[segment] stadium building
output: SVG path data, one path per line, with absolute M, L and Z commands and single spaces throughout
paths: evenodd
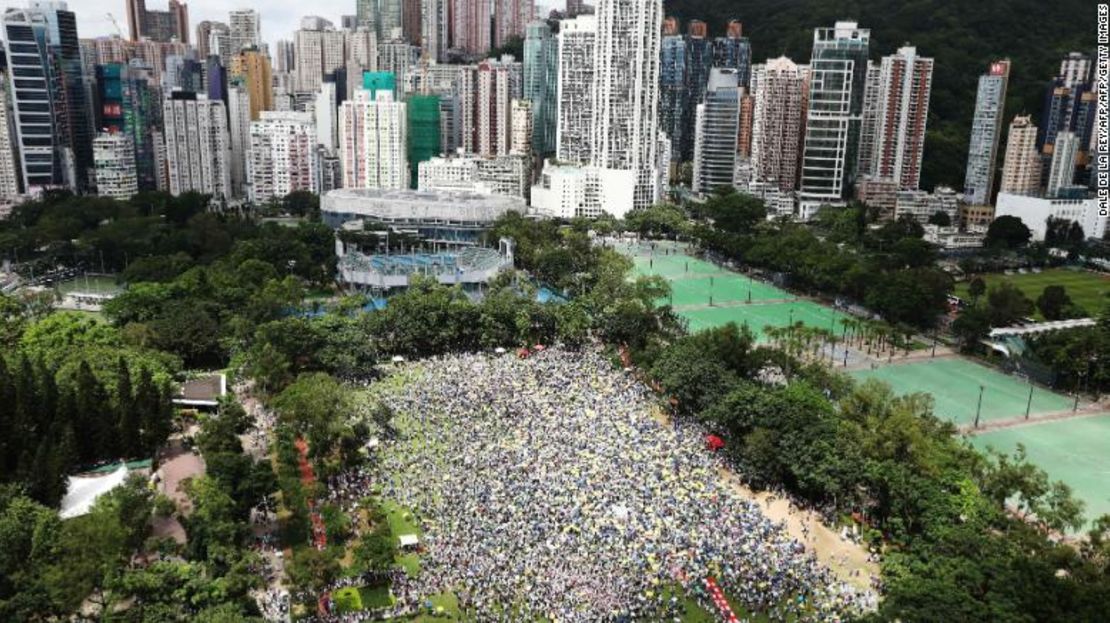
M 459 191 L 421 191 L 402 189 L 338 189 L 323 195 L 321 203 L 322 220 L 336 230 L 339 281 L 353 289 L 381 292 L 408 286 L 413 275 L 424 275 L 446 284 L 458 284 L 475 289 L 512 265 L 513 259 L 512 241 L 501 239 L 496 249 L 485 247 L 486 234 L 498 218 L 509 211 L 527 212 L 527 208 L 521 199 Z

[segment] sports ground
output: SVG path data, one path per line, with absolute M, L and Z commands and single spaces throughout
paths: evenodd
M 1072 399 L 970 361 L 957 358 L 945 358 L 882 366 L 877 368 L 849 372 L 856 379 L 875 378 L 888 383 L 897 394 L 924 392 L 934 397 L 934 414 L 941 419 L 949 421 L 959 426 L 971 426 L 974 422 L 982 386 L 981 422 L 1024 418 L 1028 404 L 1032 416 L 1072 409 Z M 1030 404 L 1030 390 L 1033 398 Z
M 795 295 L 765 282 L 719 267 L 703 260 L 685 255 L 678 247 L 662 246 L 653 250 L 647 246 L 622 246 L 623 251 L 631 255 L 636 273 L 640 275 L 658 275 L 667 280 L 671 288 L 671 296 L 659 302 L 674 307 L 678 315 L 686 320 L 691 332 L 722 326 L 730 322 L 748 326 L 758 336 L 766 326 L 782 327 L 799 321 L 807 325 L 838 330 L 840 319 L 847 316 L 821 305 L 800 299 Z
M 989 445 L 1002 452 L 1013 453 L 1019 443 L 1025 447 L 1029 461 L 1043 469 L 1052 481 L 1061 480 L 1071 487 L 1075 496 L 1085 502 L 1085 517 L 1090 521 L 1105 513 L 1110 513 L 1110 412 L 1095 416 L 1053 421 L 991 431 L 971 437 L 970 441 L 977 448 L 985 450 Z
M 1011 282 L 1029 298 L 1034 301 L 1040 296 L 1046 286 L 1053 285 L 1064 286 L 1069 297 L 1091 315 L 1096 317 L 1110 302 L 1110 276 L 1083 270 L 1057 269 L 1051 269 L 1038 272 L 981 275 L 989 288 L 1003 281 Z M 968 292 L 969 280 L 956 284 L 955 294 L 966 300 L 971 300 Z M 1039 310 L 1036 314 L 1040 319 Z

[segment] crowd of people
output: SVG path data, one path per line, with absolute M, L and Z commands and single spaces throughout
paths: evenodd
M 523 359 L 507 355 L 462 354 L 424 360 L 409 381 L 382 393 L 402 434 L 380 450 L 383 496 L 415 511 L 425 531 L 421 574 L 393 586 L 399 609 L 419 608 L 428 595 L 454 592 L 463 611 L 474 618 L 579 621 L 671 618 L 678 615 L 681 593 L 706 603 L 705 579 L 712 576 L 734 600 L 777 620 L 796 615 L 803 619 L 835 621 L 874 607 L 877 597 L 834 578 L 805 547 L 719 477 L 719 459 L 704 448 L 703 431 L 684 425 L 665 424 L 652 416 L 653 399 L 641 382 L 615 368 L 598 353 L 550 349 Z

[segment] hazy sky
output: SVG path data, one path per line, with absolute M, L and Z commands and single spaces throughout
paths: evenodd
M 318 15 L 332 21 L 338 28 L 341 15 L 351 15 L 355 13 L 356 0 L 312 0 L 308 2 L 269 0 L 188 0 L 190 27 L 190 42 L 194 43 L 196 24 L 204 20 L 227 22 L 229 10 L 241 8 L 253 8 L 262 15 L 262 40 L 272 43 L 279 39 L 291 39 L 301 17 L 308 15 Z M 128 29 L 124 0 L 68 0 L 69 9 L 76 13 L 80 38 L 89 38 L 114 34 L 115 29 L 107 15 L 109 11 L 117 20 L 126 38 Z M 146 0 L 147 9 L 166 10 L 169 0 Z M 563 6 L 565 0 L 555 0 L 541 3 L 546 6 L 554 5 Z M 21 4 L 20 0 L 8 0 L 11 6 Z

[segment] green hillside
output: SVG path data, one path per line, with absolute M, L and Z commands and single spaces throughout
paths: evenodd
M 1061 56 L 1074 49 L 1092 54 L 1095 45 L 1096 3 L 1085 0 L 1061 0 L 1054 2 L 1024 0 L 665 0 L 665 12 L 682 20 L 701 19 L 708 23 L 712 35 L 722 34 L 728 19 L 740 19 L 752 43 L 754 63 L 784 54 L 799 62 L 809 62 L 814 27 L 831 26 L 838 19 L 854 19 L 871 31 L 871 57 L 876 59 L 892 52 L 907 42 L 916 46 L 921 54 L 935 58 L 934 80 L 921 187 L 928 189 L 939 183 L 962 189 L 968 137 L 978 78 L 992 58 L 1007 56 L 1013 59 L 1006 120 L 1023 111 L 1039 116 L 1046 82 L 1056 73 Z

